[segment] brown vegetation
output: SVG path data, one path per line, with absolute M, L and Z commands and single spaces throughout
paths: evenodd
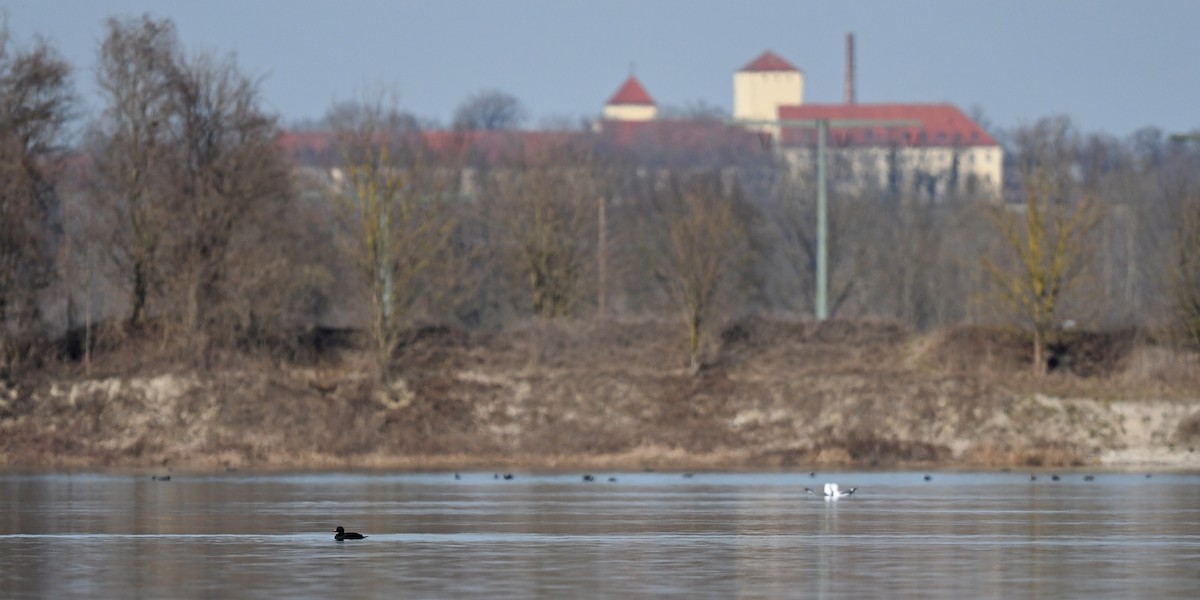
M 999 330 L 961 328 L 936 334 L 917 334 L 893 322 L 824 322 L 748 319 L 726 327 L 714 349 L 715 359 L 696 376 L 677 364 L 674 324 L 655 321 L 543 321 L 503 332 L 472 332 L 439 325 L 408 330 L 399 344 L 390 383 L 373 378 L 371 352 L 350 338 L 330 336 L 315 362 L 275 362 L 233 355 L 213 370 L 181 369 L 159 364 L 129 373 L 123 352 L 135 352 L 136 341 L 93 367 L 94 376 L 67 375 L 7 388 L 0 395 L 0 428 L 5 466 L 237 468 L 656 468 L 964 467 L 1041 467 L 1097 465 L 1106 452 L 1139 450 L 1127 431 L 1136 424 L 1122 410 L 1144 410 L 1147 415 L 1173 407 L 1145 445 L 1194 445 L 1200 405 L 1192 392 L 1200 382 L 1194 362 L 1173 374 L 1170 386 L 1128 375 L 1137 354 L 1154 348 L 1130 333 L 1080 334 L 1078 343 L 1063 349 L 1063 363 L 1074 366 L 1038 379 L 1028 374 L 1028 341 Z M 1047 380 L 1062 387 L 1056 398 L 1038 392 Z M 1100 387 L 1110 395 L 1091 401 Z

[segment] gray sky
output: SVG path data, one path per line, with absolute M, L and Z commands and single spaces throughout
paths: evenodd
M 1066 114 L 1085 132 L 1104 132 L 1123 137 L 1147 125 L 1172 133 L 1200 129 L 1200 2 L 1185 0 L 819 0 L 724 2 L 701 0 L 410 0 L 0 0 L 15 42 L 26 43 L 36 34 L 45 37 L 79 69 L 75 85 L 86 99 L 95 94 L 93 67 L 106 16 L 151 14 L 173 19 L 187 50 L 235 54 L 242 71 L 262 78 L 261 91 L 267 105 L 288 120 L 320 117 L 334 100 L 348 100 L 364 89 L 390 85 L 399 91 L 401 106 L 419 116 L 447 123 L 460 101 L 482 89 L 499 89 L 518 97 L 531 113 L 531 126 L 547 119 L 594 117 L 632 69 L 661 107 L 704 103 L 730 109 L 733 72 L 770 48 L 806 73 L 805 102 L 841 102 L 845 33 L 855 32 L 858 102 L 951 102 L 967 112 L 978 107 L 995 126 L 1010 127 L 1042 117 Z

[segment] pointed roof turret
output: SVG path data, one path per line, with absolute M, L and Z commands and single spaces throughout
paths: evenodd
M 607 105 L 650 105 L 652 106 L 656 104 L 635 76 L 630 75 L 614 95 L 608 100 Z
M 785 71 L 798 72 L 798 69 L 780 56 L 769 50 L 765 52 L 741 69 L 741 71 L 748 72 L 760 72 Z

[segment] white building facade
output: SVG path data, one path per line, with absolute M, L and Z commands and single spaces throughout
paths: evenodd
M 777 139 L 778 148 L 797 169 L 815 160 L 817 133 L 813 128 L 788 127 L 788 121 L 812 121 L 827 119 L 832 123 L 826 141 L 826 150 L 834 181 L 842 185 L 873 186 L 901 194 L 909 194 L 934 199 L 956 196 L 1000 200 L 1003 180 L 1003 155 L 1001 145 L 952 104 L 839 104 L 824 105 L 780 106 L 781 134 Z M 902 121 L 920 125 L 887 126 L 878 124 Z M 860 121 L 863 126 L 837 126 Z

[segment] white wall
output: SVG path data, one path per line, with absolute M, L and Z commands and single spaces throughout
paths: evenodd
M 802 105 L 804 83 L 802 73 L 795 71 L 739 71 L 734 74 L 734 118 L 740 120 L 778 120 L 778 106 L 783 105 Z
M 655 119 L 657 115 L 657 106 L 650 104 L 609 104 L 604 107 L 603 114 L 604 119 L 619 121 L 647 121 Z
M 958 161 L 958 179 L 957 188 L 960 193 L 978 197 L 999 197 L 1002 190 L 1002 156 L 1000 146 L 895 148 L 895 159 L 899 175 L 898 187 L 903 192 L 913 191 L 918 173 L 936 178 L 933 191 L 940 197 L 948 192 L 950 177 L 956 154 Z M 827 148 L 831 184 L 842 190 L 851 191 L 870 185 L 886 190 L 889 183 L 889 159 L 892 149 L 884 146 L 846 148 Z M 812 173 L 815 147 L 784 148 L 783 153 L 795 174 Z M 968 188 L 974 181 L 974 191 Z

